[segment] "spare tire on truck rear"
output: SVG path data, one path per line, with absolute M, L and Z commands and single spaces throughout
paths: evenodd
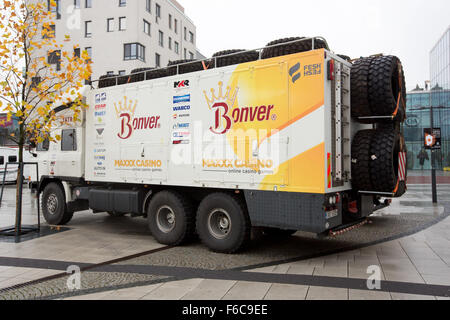
M 264 48 L 262 54 L 262 59 L 266 59 L 275 57 L 303 52 L 312 50 L 312 40 L 298 41 L 295 40 L 299 40 L 306 39 L 305 37 L 291 37 L 273 41 L 268 43 L 266 46 L 270 48 Z M 314 39 L 314 49 L 327 48 L 326 44 L 323 40 L 319 39 Z M 288 43 L 293 41 L 297 42 Z M 277 46 L 271 47 L 273 45 Z
M 143 81 L 147 78 L 146 75 L 147 71 L 153 70 L 155 68 L 138 68 L 132 70 L 128 80 L 128 83 L 133 83 Z
M 99 77 L 98 86 L 98 88 L 104 88 L 114 86 L 118 85 L 117 84 L 117 79 L 115 79 L 119 76 L 115 75 L 103 75 Z
M 373 186 L 373 191 L 392 193 L 397 197 L 402 196 L 406 191 L 407 170 L 405 145 L 403 136 L 399 133 L 393 130 L 382 130 L 375 130 L 370 149 L 370 155 L 371 159 L 370 164 L 370 176 Z
M 371 159 L 370 154 L 372 141 L 376 130 L 362 130 L 357 133 L 353 140 L 352 145 L 352 162 L 351 166 L 352 172 L 352 186 L 354 190 L 361 191 L 373 191 L 373 187 L 370 175 L 370 165 Z
M 169 61 L 168 66 L 168 74 L 171 75 L 176 75 L 177 73 L 177 67 L 178 69 L 178 74 L 184 74 L 199 71 L 204 70 L 204 68 L 202 62 L 194 59 L 187 59 L 183 60 Z M 205 66 L 209 64 L 205 63 Z
M 374 116 L 370 108 L 368 83 L 369 81 L 369 74 L 371 63 L 373 58 L 362 58 L 355 61 L 354 62 L 351 69 L 351 109 L 352 117 L 359 120 L 361 122 L 371 123 L 374 120 L 362 120 L 358 118 L 362 117 L 369 117 Z
M 213 56 L 217 62 L 215 67 L 224 67 L 226 66 L 255 61 L 259 59 L 259 53 L 256 51 L 248 51 L 241 49 L 234 49 L 230 50 L 226 50 L 214 53 Z
M 403 121 L 405 116 L 405 111 L 406 95 L 404 74 L 402 65 L 398 57 L 392 56 L 381 56 L 372 59 L 368 79 L 368 89 L 370 108 L 374 116 L 388 116 L 395 115 L 395 118 Z

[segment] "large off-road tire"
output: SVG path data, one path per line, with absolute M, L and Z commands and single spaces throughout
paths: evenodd
M 352 186 L 354 190 L 359 191 L 373 191 L 373 187 L 371 179 L 370 167 L 371 159 L 371 146 L 376 130 L 362 130 L 357 133 L 353 140 L 352 145 Z
M 368 81 L 368 93 L 371 111 L 374 116 L 388 116 L 392 115 L 396 112 L 399 94 L 400 94 L 401 99 L 396 119 L 404 120 L 405 112 L 403 102 L 406 102 L 406 92 L 404 84 L 404 75 L 403 68 L 399 59 L 394 56 L 382 56 L 373 58 L 370 67 Z
M 114 86 L 116 86 L 117 82 L 116 77 L 118 76 L 116 75 L 103 75 L 99 77 L 98 88 L 104 88 Z
M 143 81 L 146 79 L 146 73 L 149 71 L 154 69 L 155 68 L 151 68 L 145 67 L 147 68 L 141 68 L 133 69 L 128 77 L 128 83 L 133 83 Z
M 178 68 L 178 74 L 184 74 L 204 70 L 204 68 L 202 62 L 194 59 L 185 59 L 183 60 L 169 61 L 168 66 L 168 71 L 169 75 L 176 75 L 177 73 L 177 65 L 179 65 Z M 209 64 L 205 62 L 205 66 L 208 66 Z
M 289 44 L 282 44 L 298 40 L 305 39 L 305 37 L 292 37 L 290 38 L 286 38 L 273 41 L 268 43 L 267 46 L 277 45 L 278 46 L 263 49 L 262 55 L 262 59 L 266 59 L 275 57 L 303 52 L 312 50 L 312 41 L 310 40 L 303 41 L 299 41 Z M 314 49 L 326 48 L 325 42 L 319 39 L 315 39 Z
M 351 111 L 352 115 L 356 120 L 360 117 L 369 117 L 373 115 L 370 108 L 368 84 L 369 80 L 369 75 L 372 58 L 362 58 L 355 61 L 354 62 L 351 69 Z M 361 122 L 371 122 L 369 121 L 364 121 L 358 120 Z
M 64 193 L 62 187 L 57 183 L 49 183 L 44 189 L 42 197 L 41 207 L 44 217 L 48 224 L 53 225 L 64 225 L 68 223 L 72 218 L 74 213 L 67 210 L 66 202 Z
M 147 217 L 150 230 L 152 234 L 159 243 L 174 246 L 182 244 L 193 238 L 195 231 L 195 213 L 191 203 L 188 198 L 175 191 L 161 191 L 154 196 L 149 204 Z
M 351 62 L 351 58 L 349 56 L 341 54 L 337 54 L 338 57 L 342 58 L 342 59 L 347 61 L 350 62 Z
M 233 195 L 218 192 L 211 194 L 202 200 L 198 209 L 196 226 L 197 232 L 203 243 L 211 250 L 215 252 L 232 254 L 239 251 L 247 245 L 251 237 L 251 223 L 246 209 L 244 204 L 240 199 Z
M 376 131 L 372 140 L 370 151 L 371 156 L 370 169 L 370 178 L 371 178 L 374 191 L 385 192 L 392 192 L 396 191 L 396 196 L 400 196 L 399 193 L 403 192 L 407 189 L 399 185 L 399 189 L 403 190 L 395 190 L 399 181 L 399 153 L 402 151 L 400 142 L 401 135 L 393 130 L 376 130 Z M 405 185 L 405 181 L 400 184 Z
M 248 51 L 241 49 L 233 49 L 231 50 L 227 50 L 216 52 L 213 56 L 217 62 L 216 63 L 216 67 L 224 67 L 226 66 L 255 61 L 259 59 L 259 53 L 256 51 Z

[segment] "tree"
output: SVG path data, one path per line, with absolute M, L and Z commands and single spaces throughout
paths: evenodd
M 58 44 L 55 39 L 54 26 L 55 10 L 57 3 L 53 0 L 46 1 L 38 0 L 3 0 L 0 6 L 0 108 L 7 112 L 7 122 L 14 116 L 18 118 L 18 133 L 8 136 L 19 146 L 19 163 L 23 165 L 23 154 L 24 148 L 28 143 L 35 144 L 41 143 L 45 140 L 55 141 L 60 140 L 60 136 L 52 136 L 51 132 L 57 118 L 54 109 L 64 104 L 74 111 L 73 122 L 77 121 L 85 105 L 79 92 L 91 75 L 91 63 L 88 53 L 84 51 L 77 56 L 74 49 L 71 53 L 63 50 L 63 44 Z M 23 183 L 17 183 L 16 194 L 16 234 L 21 233 L 21 214 L 20 187 Z M 18 169 L 18 182 L 22 180 L 23 173 Z M 65 39 L 69 42 L 70 38 L 66 35 Z

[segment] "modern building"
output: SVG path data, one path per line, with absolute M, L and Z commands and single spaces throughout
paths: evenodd
M 407 93 L 407 119 L 404 126 L 404 130 L 405 138 L 408 149 L 408 168 L 418 170 L 427 170 L 431 169 L 431 152 L 424 149 L 424 128 L 431 128 L 431 111 L 430 106 L 433 106 L 433 128 L 441 128 L 441 141 L 442 145 L 441 150 L 434 152 L 436 169 L 443 170 L 441 169 L 450 168 L 450 26 L 430 52 L 430 81 L 426 82 L 425 89 L 418 86 L 413 90 Z
M 193 59 L 197 57 L 196 38 L 196 28 L 194 24 L 186 15 L 182 6 L 175 0 L 56 0 L 56 7 L 51 6 L 50 1 L 46 0 L 50 9 L 57 14 L 54 27 L 56 42 L 65 44 L 63 50 L 70 52 L 74 49 L 78 55 L 81 50 L 86 49 L 92 58 L 93 66 L 93 72 L 92 79 L 97 79 L 104 74 L 125 74 L 136 68 L 166 66 L 170 60 Z M 70 40 L 65 39 L 66 35 L 70 36 Z

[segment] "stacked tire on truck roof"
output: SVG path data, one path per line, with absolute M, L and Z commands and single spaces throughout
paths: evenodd
M 401 131 L 401 124 L 406 118 L 405 102 L 406 100 L 405 79 L 402 64 L 396 56 L 375 56 L 373 57 L 361 58 L 353 62 L 351 73 L 351 97 L 352 117 L 361 123 L 374 125 L 372 129 L 362 130 L 357 133 L 352 144 L 352 186 L 356 192 L 369 192 L 390 193 L 397 197 L 402 196 L 406 191 L 406 183 L 407 173 L 406 158 L 402 158 L 402 153 L 407 151 L 403 135 Z

